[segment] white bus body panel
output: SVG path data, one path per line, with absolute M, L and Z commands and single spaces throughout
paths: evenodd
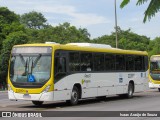
M 124 94 L 128 92 L 128 87 L 129 81 L 133 80 L 135 87 L 134 92 L 139 92 L 150 89 L 149 88 L 148 83 L 148 72 L 125 72 L 126 73 L 122 72 L 118 73 L 78 73 L 72 74 L 67 76 L 55 83 L 54 87 L 57 91 L 57 93 L 58 94 L 54 95 L 54 99 L 60 100 L 64 99 L 62 98 L 70 99 L 71 93 L 74 85 L 76 84 L 80 84 L 82 89 L 82 98 L 93 97 L 100 96 L 104 96 L 118 94 Z M 60 96 L 59 94 L 60 92 Z
M 92 97 L 103 96 L 119 94 L 123 94 L 127 93 L 129 81 L 133 81 L 135 86 L 134 91 L 135 92 L 140 92 L 149 89 L 148 82 L 148 76 L 147 72 L 122 72 L 116 73 L 118 72 L 113 73 L 107 72 L 109 73 L 77 73 L 69 75 L 57 81 L 54 85 L 54 91 L 50 92 L 43 93 L 37 94 L 30 94 L 31 98 L 27 98 L 29 99 L 23 97 L 24 94 L 16 93 L 15 93 L 12 91 L 8 91 L 9 99 L 14 100 L 20 100 L 18 99 L 25 100 L 45 101 L 51 101 L 66 100 L 70 100 L 73 87 L 76 84 L 80 84 L 81 86 L 82 92 L 82 96 L 80 97 L 85 98 Z

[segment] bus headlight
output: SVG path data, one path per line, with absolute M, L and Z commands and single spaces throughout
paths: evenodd
M 44 93 L 45 93 L 49 91 L 50 87 L 50 85 L 49 85 L 41 92 Z
M 8 91 L 12 92 L 13 94 L 13 90 L 11 86 L 10 85 L 9 83 L 8 85 Z

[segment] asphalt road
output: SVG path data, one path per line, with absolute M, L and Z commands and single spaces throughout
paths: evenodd
M 7 98 L 7 92 L 0 92 L 0 111 L 47 111 L 61 111 L 58 118 L 54 117 L 47 118 L 47 120 L 55 119 L 58 120 L 62 120 L 62 118 L 59 118 L 62 116 L 64 120 L 70 120 L 75 119 L 77 120 L 84 119 L 84 117 L 80 118 L 81 117 L 63 117 L 63 111 L 110 111 L 160 111 L 160 91 L 159 93 L 157 89 L 151 89 L 151 90 L 139 93 L 135 93 L 133 98 L 132 99 L 128 99 L 122 98 L 118 96 L 109 96 L 105 99 L 99 99 L 91 98 L 93 99 L 84 100 L 80 101 L 78 105 L 74 106 L 70 106 L 64 102 L 63 101 L 55 102 L 45 102 L 41 107 L 37 107 L 33 105 L 30 101 L 9 101 Z M 113 119 L 123 120 L 127 119 L 132 120 L 142 119 L 152 120 L 156 120 L 160 119 L 156 117 L 139 117 L 141 118 L 135 117 L 129 117 L 131 118 L 124 117 L 126 118 L 122 117 L 118 118 L 119 117 L 111 117 L 110 119 L 115 120 Z M 97 117 L 88 117 L 87 120 L 92 120 L 97 119 Z M 7 118 L 0 118 L 0 120 L 5 120 L 9 118 Z M 100 119 L 104 119 L 106 120 L 106 118 L 102 117 L 98 118 Z M 98 112 L 94 112 L 95 116 L 97 114 L 98 116 Z M 33 120 L 36 119 L 41 120 L 38 118 L 33 118 Z M 42 120 L 46 118 L 41 118 Z M 108 117 L 107 117 L 108 119 L 110 118 Z

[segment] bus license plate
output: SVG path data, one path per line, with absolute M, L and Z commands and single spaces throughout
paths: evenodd
M 21 89 L 16 89 L 16 93 L 25 93 L 26 91 L 27 90 Z
M 24 93 L 23 98 L 27 99 L 31 99 L 31 95 L 27 94 L 25 94 Z

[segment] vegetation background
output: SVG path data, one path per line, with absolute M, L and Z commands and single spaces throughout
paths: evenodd
M 115 32 L 113 32 L 109 35 L 106 35 L 93 39 L 90 38 L 90 34 L 87 30 L 86 28 L 77 28 L 74 26 L 70 25 L 70 23 L 65 22 L 67 23 L 60 24 L 57 26 L 53 26 L 49 24 L 43 14 L 35 11 L 31 11 L 31 12 L 20 15 L 17 14 L 5 7 L 0 7 L 0 89 L 4 86 L 6 85 L 6 81 L 10 52 L 13 46 L 17 44 L 34 43 L 43 43 L 47 41 L 55 42 L 63 44 L 73 42 L 86 42 L 93 43 L 108 44 L 112 46 L 113 47 L 115 47 Z M 158 54 L 160 53 L 160 37 L 157 37 L 153 40 L 146 36 L 133 33 L 131 29 L 126 30 L 122 30 L 119 26 L 118 28 L 118 47 L 122 49 L 139 50 L 144 51 L 148 51 L 149 55 Z

